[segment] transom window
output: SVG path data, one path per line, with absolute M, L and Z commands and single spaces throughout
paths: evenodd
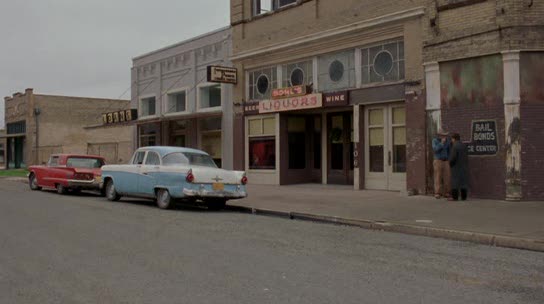
M 393 41 L 362 49 L 362 83 L 365 84 L 388 81 L 396 81 L 404 79 L 405 75 L 404 56 L 404 45 L 403 41 Z
M 142 98 L 140 104 L 140 108 L 141 116 L 148 116 L 155 115 L 156 113 L 156 98 L 153 96 L 154 97 Z
M 182 112 L 186 111 L 186 92 L 184 91 L 178 91 L 180 92 L 169 93 L 168 96 L 168 101 L 167 106 L 168 104 L 167 112 L 169 113 Z
M 277 74 L 277 68 L 274 66 L 251 71 L 249 73 L 249 100 L 259 100 L 266 99 L 270 98 L 272 88 L 277 88 L 278 83 Z
M 282 65 L 282 73 L 283 77 L 282 84 L 283 87 L 288 87 L 313 83 L 313 64 L 311 59 L 306 61 Z

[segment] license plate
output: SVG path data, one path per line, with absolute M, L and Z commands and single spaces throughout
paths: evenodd
M 213 190 L 220 190 L 220 191 L 224 190 L 224 184 L 222 183 L 213 183 L 212 186 Z

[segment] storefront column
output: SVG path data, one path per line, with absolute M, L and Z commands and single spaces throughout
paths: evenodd
M 354 190 L 358 190 L 362 189 L 361 183 L 360 172 L 359 153 L 360 155 L 361 151 L 359 151 L 360 144 L 359 146 L 360 140 L 360 105 L 353 105 L 353 131 L 354 159 L 354 170 L 353 174 L 354 178 Z
M 322 179 L 322 184 L 327 184 L 328 182 L 328 153 L 327 155 L 328 140 L 327 135 L 328 137 L 327 126 L 327 113 L 322 113 L 322 128 L 321 137 L 322 135 L 321 142 L 322 140 L 321 149 L 321 157 Z
M 426 110 L 428 114 L 429 123 L 427 132 L 430 133 L 431 137 L 441 128 L 441 102 L 440 79 L 440 73 L 439 66 L 438 62 L 433 62 L 424 64 L 425 69 L 426 89 Z
M 520 71 L 519 67 L 520 55 L 520 51 L 502 51 L 503 59 L 504 81 L 504 100 L 505 122 L 505 137 L 506 159 L 506 200 L 520 200 L 522 195 L 521 186 L 521 136 L 520 113 Z

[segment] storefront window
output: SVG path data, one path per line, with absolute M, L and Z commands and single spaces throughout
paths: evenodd
M 221 117 L 214 117 L 210 118 L 203 119 L 199 121 L 201 136 L 201 149 L 208 153 L 212 158 L 218 167 L 221 167 L 222 163 L 222 159 L 221 130 Z
M 141 147 L 150 146 L 154 146 L 158 144 L 159 128 L 160 127 L 156 124 L 149 124 L 147 125 L 143 125 L 139 127 L 140 148 Z
M 5 155 L 4 157 L 5 151 L 4 144 L 2 143 L 0 143 L 0 163 L 4 163 L 5 161 Z
M 289 161 L 289 169 L 302 169 L 306 168 L 306 135 L 305 137 L 306 125 L 305 127 L 306 119 L 303 117 L 288 117 L 288 139 Z
M 252 100 L 270 99 L 272 89 L 276 88 L 278 87 L 277 70 L 277 66 L 271 66 L 273 67 L 263 68 L 258 70 L 250 71 L 249 74 L 248 84 L 249 90 L 249 99 Z
M 383 109 L 375 109 L 373 110 L 369 110 L 369 172 L 384 172 L 384 116 Z
M 186 111 L 186 95 L 185 91 L 179 91 L 181 92 L 177 92 L 168 94 L 168 107 L 167 112 L 169 113 L 182 112 Z
M 199 101 L 200 109 L 212 108 L 221 106 L 221 85 L 217 84 L 217 85 L 206 86 L 199 89 Z
M 405 107 L 398 107 L 393 109 L 393 172 L 402 173 L 406 172 L 406 132 L 405 125 Z
M 312 60 L 308 60 L 300 62 L 287 64 L 282 65 L 283 76 L 282 87 L 288 87 L 313 83 L 313 64 Z
M 318 116 L 314 118 L 314 132 L 313 151 L 313 155 L 314 169 L 321 169 L 321 133 L 322 132 L 321 127 L 321 122 L 322 118 Z
M 404 45 L 403 41 L 394 41 L 367 48 L 361 49 L 362 75 L 362 84 L 368 84 L 389 81 L 396 81 L 404 79 Z
M 275 128 L 275 117 L 266 117 L 264 118 L 256 118 L 248 119 L 248 135 L 249 147 L 248 145 L 249 153 L 249 169 L 276 169 L 276 151 Z

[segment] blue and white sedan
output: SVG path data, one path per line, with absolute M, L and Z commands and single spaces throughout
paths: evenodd
M 159 208 L 164 209 L 170 208 L 176 200 L 184 200 L 192 202 L 202 201 L 211 209 L 220 209 L 224 207 L 227 200 L 247 197 L 246 187 L 247 179 L 244 171 L 231 171 L 218 168 L 212 158 L 205 152 L 191 148 L 151 146 L 137 149 L 128 165 L 107 165 L 102 168 L 102 175 L 103 185 L 107 199 L 111 201 L 117 201 L 123 196 L 155 199 Z

